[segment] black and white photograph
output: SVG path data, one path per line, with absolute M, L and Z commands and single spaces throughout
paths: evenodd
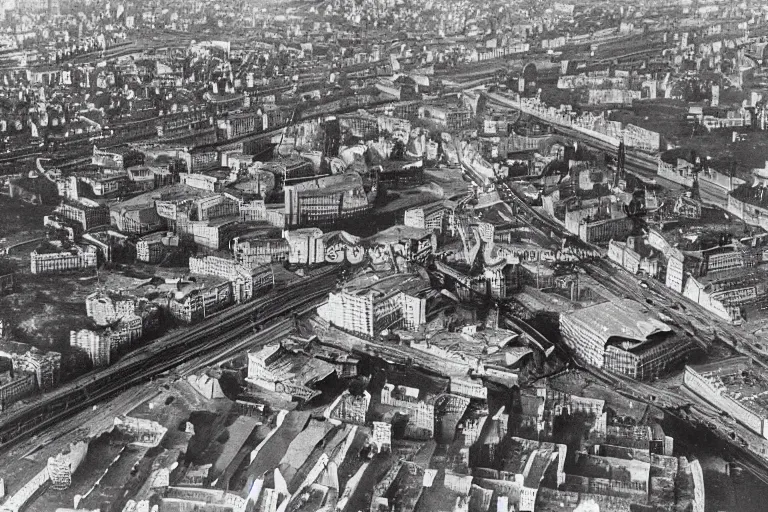
M 768 512 L 768 0 L 175 0 L 0 0 L 0 512 Z

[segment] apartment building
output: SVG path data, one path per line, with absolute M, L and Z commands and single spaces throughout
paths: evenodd
M 54 214 L 61 218 L 66 219 L 81 226 L 82 231 L 86 231 L 92 228 L 100 226 L 109 225 L 110 221 L 109 211 L 108 207 L 86 198 L 82 198 L 77 200 L 67 199 L 63 200 L 59 206 L 54 210 Z
M 398 274 L 370 283 L 352 284 L 340 292 L 329 294 L 329 301 L 318 309 L 319 315 L 336 327 L 358 335 L 373 337 L 385 329 L 398 329 L 415 330 L 426 321 L 426 299 L 419 297 L 418 293 L 423 285 L 418 279 L 406 274 Z
M 231 283 L 227 280 L 214 276 L 200 277 L 197 282 L 184 284 L 182 289 L 178 291 L 170 302 L 169 306 L 172 316 L 183 323 L 192 323 L 203 319 L 213 313 L 231 305 L 233 300 Z
M 245 302 L 250 300 L 260 291 L 274 286 L 274 274 L 270 265 L 251 267 L 238 263 L 234 260 L 212 256 L 205 257 L 192 257 L 189 261 L 190 272 L 194 274 L 215 276 L 229 280 L 232 285 L 233 300 L 237 303 Z
M 23 354 L 13 354 L 12 359 L 14 371 L 31 374 L 35 375 L 37 388 L 42 391 L 48 391 L 58 386 L 60 378 L 61 360 L 61 353 L 50 351 L 46 353 L 34 348 Z
M 47 241 L 30 253 L 30 265 L 31 273 L 36 274 L 50 273 L 73 270 L 80 270 L 90 268 L 95 268 L 97 265 L 97 251 L 95 247 L 89 246 L 82 247 L 74 244 L 64 247 L 61 242 L 55 241 Z
M 235 261 L 249 268 L 285 261 L 289 260 L 290 246 L 287 240 L 283 238 L 244 238 L 235 238 L 232 243 L 232 249 Z
M 133 315 L 136 309 L 136 301 L 134 297 L 127 296 L 117 293 L 112 293 L 105 290 L 99 290 L 87 296 L 85 302 L 87 316 L 93 320 L 97 325 L 106 326 L 118 321 L 123 318 L 129 315 Z
M 33 393 L 36 389 L 36 374 L 8 371 L 0 373 L 0 412 L 4 411 L 15 402 Z
M 89 358 L 95 368 L 110 366 L 112 359 L 112 352 L 111 341 L 108 335 L 103 332 L 97 332 L 85 329 L 70 332 L 70 348 L 77 349 L 83 351 Z

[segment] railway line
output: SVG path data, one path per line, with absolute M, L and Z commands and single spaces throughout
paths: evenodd
M 89 406 L 118 393 L 136 384 L 147 381 L 185 362 L 237 342 L 241 337 L 253 332 L 254 323 L 264 323 L 286 314 L 324 296 L 335 286 L 340 266 L 332 266 L 321 270 L 288 288 L 272 292 L 267 296 L 245 304 L 231 307 L 214 315 L 195 326 L 166 335 L 145 348 L 132 352 L 110 367 L 92 372 L 49 393 L 39 396 L 0 416 L 0 450 L 4 450 L 20 440 L 33 435 Z
M 246 332 L 237 340 L 231 343 L 224 344 L 214 350 L 192 359 L 180 365 L 170 372 L 172 377 L 180 378 L 188 376 L 205 368 L 220 364 L 233 358 L 244 351 L 264 346 L 289 334 L 294 326 L 293 318 L 279 318 L 261 330 L 250 335 Z M 299 317 L 312 311 L 326 299 L 323 295 L 299 306 L 302 308 L 297 312 Z

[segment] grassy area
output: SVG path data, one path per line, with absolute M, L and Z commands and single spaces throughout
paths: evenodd
M 0 224 L 0 238 L 7 238 L 10 246 L 14 240 L 22 241 L 29 238 L 34 234 L 38 236 L 43 233 L 43 217 L 51 213 L 54 207 L 50 205 L 32 205 L 18 200 L 5 195 L 0 195 L 0 217 L 3 221 Z
M 66 350 L 69 344 L 69 331 L 88 327 L 88 320 L 85 314 L 85 297 L 94 290 L 95 280 L 79 274 L 70 274 L 65 276 L 45 275 L 17 274 L 17 293 L 0 298 L 0 308 L 3 318 L 9 327 L 9 339 L 30 344 L 45 349 Z

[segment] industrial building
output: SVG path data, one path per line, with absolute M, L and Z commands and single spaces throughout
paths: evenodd
M 283 393 L 302 400 L 309 400 L 320 393 L 310 388 L 312 385 L 324 379 L 335 372 L 334 365 L 318 359 L 299 353 L 294 353 L 288 350 L 280 343 L 273 343 L 256 352 L 249 352 L 248 357 L 248 382 L 257 386 L 274 392 Z

